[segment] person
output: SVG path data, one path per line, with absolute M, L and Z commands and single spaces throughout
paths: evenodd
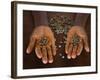
M 56 54 L 57 54 L 56 51 L 57 50 L 56 45 L 55 46 L 56 40 L 54 34 L 54 33 L 48 24 L 49 24 L 48 21 L 48 19 L 47 12 L 42 12 L 44 11 L 34 12 L 36 11 L 32 12 L 32 16 L 34 20 L 35 28 L 32 33 L 30 38 L 29 43 L 26 50 L 26 53 L 29 54 L 33 51 L 31 50 L 35 50 L 36 56 L 40 59 L 41 59 L 44 64 L 51 63 L 53 63 L 54 59 L 53 59 Z M 67 38 L 65 46 L 65 52 L 68 59 L 74 59 L 81 54 L 81 53 L 83 49 L 84 48 L 86 52 L 87 52 L 91 51 L 89 49 L 88 38 L 86 32 L 84 28 L 88 18 L 88 14 L 84 16 L 83 14 L 79 14 L 77 13 L 75 17 L 74 24 L 69 30 L 67 33 L 66 38 Z M 73 43 L 72 40 L 73 42 L 73 37 L 75 34 L 79 37 L 79 41 L 78 44 L 74 46 L 72 43 Z

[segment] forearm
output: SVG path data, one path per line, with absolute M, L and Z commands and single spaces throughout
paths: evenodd
M 89 14 L 86 14 L 78 13 L 75 18 L 75 22 L 74 25 L 79 26 L 85 27 L 86 25 L 86 24 Z
M 38 11 L 40 12 L 36 11 L 38 12 L 32 12 L 32 16 L 33 18 L 34 24 L 36 27 L 39 26 L 43 25 L 48 26 L 48 25 L 47 12 Z

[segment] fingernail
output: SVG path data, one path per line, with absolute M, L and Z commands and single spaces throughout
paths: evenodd
M 76 55 L 72 55 L 72 58 L 75 59 L 76 57 Z
M 66 55 L 68 52 L 69 51 L 66 51 Z
M 49 63 L 53 63 L 53 60 L 49 60 Z
M 71 59 L 71 56 L 67 56 L 68 59 Z
M 79 53 L 76 55 L 79 56 L 81 54 Z
M 42 63 L 47 64 L 47 61 L 45 60 L 42 61 L 44 62 Z
M 27 48 L 26 53 L 30 54 L 29 53 L 29 50 Z
M 89 52 L 89 48 L 86 48 L 86 51 Z
M 38 54 L 38 58 L 41 59 L 43 57 L 39 55 Z

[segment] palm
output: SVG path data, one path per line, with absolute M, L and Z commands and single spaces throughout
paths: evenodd
M 50 63 L 54 62 L 53 61 L 53 57 L 56 53 L 55 41 L 53 32 L 51 30 L 48 26 L 40 26 L 36 28 L 32 34 L 32 36 L 31 36 L 29 44 L 27 49 L 27 53 L 29 53 L 33 50 L 31 49 L 34 49 L 36 54 L 39 59 L 43 58 L 42 59 L 42 62 L 45 64 L 49 62 Z
M 65 49 L 65 51 L 67 55 L 68 59 L 74 58 L 73 59 L 77 57 L 75 56 L 79 56 L 81 53 L 83 49 L 83 46 L 88 53 L 89 51 L 88 41 L 86 33 L 83 28 L 82 28 L 79 26 L 74 26 L 68 31 L 67 35 L 67 39 Z

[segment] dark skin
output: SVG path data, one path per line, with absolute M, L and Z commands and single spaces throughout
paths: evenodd
M 90 52 L 89 51 L 88 38 L 86 33 L 84 29 L 82 27 L 78 26 L 74 26 L 68 31 L 67 35 L 67 39 L 65 47 L 65 51 L 67 55 L 68 60 L 69 59 L 73 58 L 71 59 L 74 59 L 81 54 L 81 53 L 83 49 L 84 48 L 86 52 Z M 77 34 L 79 37 L 79 43 L 78 44 L 74 46 L 72 43 L 72 39 L 75 34 Z
M 53 61 L 53 56 L 57 55 L 56 54 L 56 50 L 55 41 L 54 35 L 50 28 L 47 26 L 39 26 L 36 28 L 35 29 L 32 34 L 30 40 L 26 53 L 27 51 L 28 54 L 31 53 L 32 49 L 34 49 L 36 54 L 39 59 L 42 59 L 42 61 L 44 64 L 48 63 L 52 63 Z M 47 45 L 42 46 L 38 44 L 40 43 L 39 42 L 42 37 L 46 37 L 48 40 L 48 41 Z
M 36 54 L 39 59 L 41 59 L 44 64 L 51 63 L 53 63 L 53 58 L 56 54 L 56 50 L 55 41 L 54 35 L 51 29 L 47 26 L 38 26 L 33 32 L 30 38 L 29 44 L 26 51 L 28 55 L 29 54 L 30 54 L 33 49 L 34 49 Z M 81 54 L 82 50 L 83 50 L 83 48 L 87 51 L 85 52 L 89 52 L 88 40 L 87 35 L 85 31 L 82 27 L 78 26 L 74 26 L 68 31 L 67 35 L 67 39 L 65 47 L 65 51 L 68 59 L 72 59 L 70 58 L 74 59 Z M 77 34 L 79 37 L 79 42 L 78 44 L 74 46 L 70 43 L 72 43 L 72 37 L 75 35 L 73 34 Z M 46 38 L 47 36 L 48 41 L 47 45 L 43 46 L 41 46 L 38 44 L 41 38 L 45 36 Z

